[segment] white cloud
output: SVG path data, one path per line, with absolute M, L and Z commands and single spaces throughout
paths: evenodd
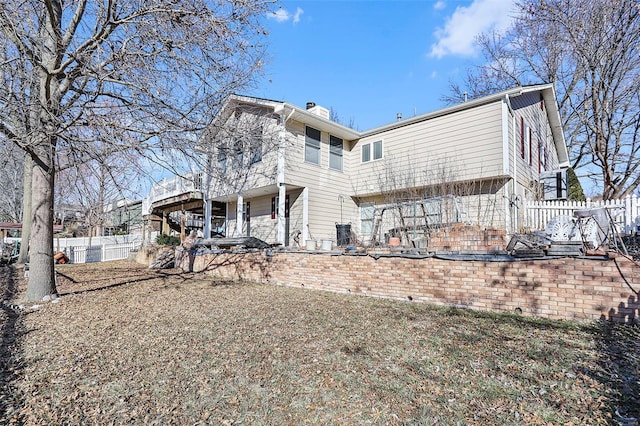
M 433 5 L 434 10 L 441 10 L 445 8 L 446 7 L 446 3 L 443 1 L 438 1 Z
M 514 0 L 474 0 L 468 7 L 459 6 L 449 18 L 443 27 L 436 30 L 434 35 L 438 41 L 431 46 L 430 56 L 440 58 L 449 55 L 471 56 L 475 55 L 475 39 L 480 33 L 495 30 L 503 30 L 508 27 L 512 19 Z
M 294 13 L 291 13 L 285 9 L 281 8 L 274 12 L 268 13 L 267 16 L 268 19 L 273 19 L 280 23 L 289 21 L 290 19 L 295 24 L 299 22 L 301 15 L 305 12 L 299 6 Z

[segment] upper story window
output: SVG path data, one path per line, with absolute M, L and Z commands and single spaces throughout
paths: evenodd
M 263 140 L 262 142 L 263 132 L 262 127 L 254 129 L 251 133 L 251 138 L 249 142 L 249 164 L 251 165 L 256 163 L 262 161 L 263 149 Z
M 521 154 L 521 158 L 525 160 L 525 131 L 524 118 L 520 116 L 520 136 Z
M 321 132 L 318 130 L 310 127 L 306 127 L 305 138 L 305 161 L 311 163 L 320 165 L 320 156 L 321 136 Z
M 376 141 L 369 143 L 363 144 L 361 150 L 361 162 L 368 162 L 374 160 L 380 160 L 383 156 L 383 151 L 382 140 Z
M 527 131 L 528 151 L 529 161 L 529 165 L 533 165 L 533 144 L 532 131 L 531 127 L 527 127 L 528 133 Z
M 243 140 L 240 138 L 234 140 L 233 145 L 233 150 L 235 158 L 235 164 L 238 166 L 242 167 L 244 162 L 244 147 Z
M 228 167 L 240 168 L 249 167 L 254 164 L 262 161 L 263 151 L 263 139 L 262 126 L 247 130 L 243 129 L 236 129 L 232 132 L 228 132 L 222 139 L 218 141 L 217 152 L 217 165 L 219 170 L 225 172 Z
M 253 141 L 250 147 L 250 165 L 257 163 L 261 161 L 262 161 L 262 141 L 258 140 L 257 141 Z
M 330 136 L 329 161 L 329 168 L 336 170 L 343 171 L 343 140 L 340 138 L 334 136 Z
M 221 145 L 217 149 L 217 164 L 218 168 L 222 173 L 226 172 L 227 160 L 227 155 L 225 147 Z

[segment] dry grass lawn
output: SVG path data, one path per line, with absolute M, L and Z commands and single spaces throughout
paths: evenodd
M 95 264 L 58 266 L 60 298 L 55 302 L 19 310 L 5 306 L 0 313 L 2 323 L 0 424 L 227 424 L 283 425 L 314 424 L 500 425 L 617 424 L 616 409 L 624 416 L 640 416 L 638 357 L 640 349 L 638 328 L 608 324 L 556 322 L 433 307 L 422 304 L 384 300 L 251 283 L 215 281 L 204 275 L 152 270 L 129 261 Z M 0 268 L 4 299 L 20 300 L 25 284 L 11 267 Z

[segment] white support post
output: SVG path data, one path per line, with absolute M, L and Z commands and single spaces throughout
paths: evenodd
M 229 204 L 227 201 L 225 204 L 225 214 L 224 231 L 224 235 L 228 237 L 229 235 Z
M 204 222 L 203 237 L 207 239 L 211 237 L 211 201 L 205 198 L 204 203 Z
M 279 194 L 277 210 L 278 211 L 277 218 L 277 242 L 283 245 L 285 244 L 286 218 L 285 220 L 286 191 L 286 187 L 283 183 L 279 185 Z
M 306 242 L 309 238 L 309 229 L 308 206 L 309 199 L 308 194 L 308 188 L 305 187 L 302 192 L 302 201 L 303 205 L 302 216 L 302 239 L 301 244 L 306 244 Z
M 285 173 L 285 153 L 286 131 L 286 120 L 285 118 L 281 124 L 279 135 L 279 141 L 277 163 L 277 171 L 276 182 L 278 186 L 278 190 L 277 223 L 277 229 L 276 236 L 277 242 L 284 246 L 286 241 L 286 221 L 285 214 L 286 196 Z
M 236 210 L 236 224 L 235 237 L 241 237 L 242 235 L 242 231 L 244 226 L 243 219 L 243 203 L 244 203 L 242 194 L 238 194 Z

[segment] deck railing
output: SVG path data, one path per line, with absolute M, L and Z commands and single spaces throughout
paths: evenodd
M 154 184 L 149 193 L 142 203 L 142 215 L 151 214 L 151 206 L 154 202 L 182 194 L 194 191 L 201 191 L 203 187 L 203 172 L 194 172 L 181 176 L 176 176 L 172 178 L 164 180 L 156 184 Z

